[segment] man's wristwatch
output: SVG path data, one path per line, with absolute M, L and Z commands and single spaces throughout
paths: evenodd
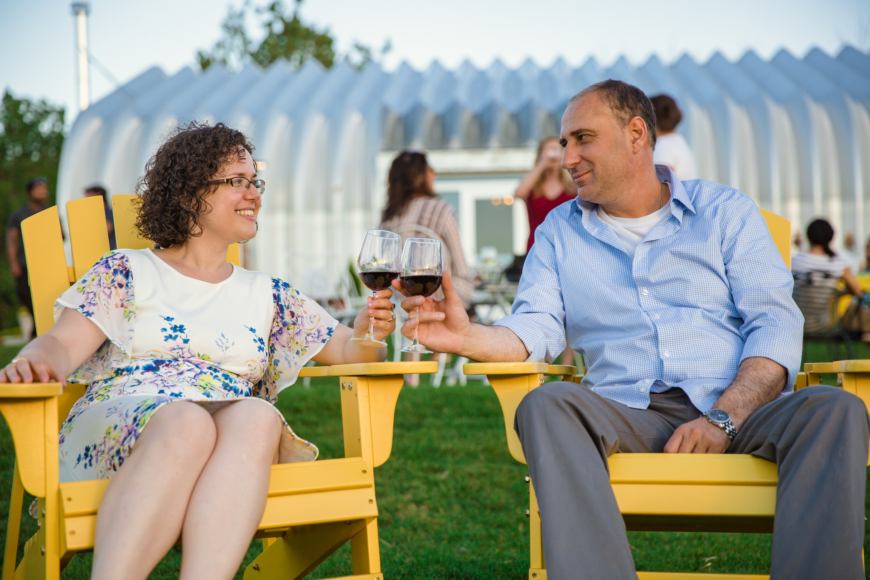
M 725 431 L 731 441 L 732 441 L 737 433 L 730 416 L 727 412 L 717 409 L 712 409 L 702 415 L 709 421 L 709 422 Z

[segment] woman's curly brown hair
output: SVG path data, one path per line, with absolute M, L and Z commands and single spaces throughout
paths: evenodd
M 211 208 L 206 199 L 218 186 L 207 183 L 227 164 L 254 152 L 254 148 L 244 134 L 221 123 L 212 126 L 194 121 L 173 130 L 169 138 L 147 163 L 145 174 L 137 184 L 138 204 L 135 226 L 141 235 L 163 248 L 182 244 L 191 238 L 202 234 L 199 217 Z

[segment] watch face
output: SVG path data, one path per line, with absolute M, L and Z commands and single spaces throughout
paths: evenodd
M 723 423 L 729 420 L 731 418 L 727 412 L 720 410 L 710 410 L 706 415 L 712 420 L 719 423 Z

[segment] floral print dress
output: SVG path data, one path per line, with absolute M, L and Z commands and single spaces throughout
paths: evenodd
M 75 405 L 60 430 L 60 480 L 69 481 L 109 478 L 118 470 L 155 411 L 176 401 L 192 401 L 212 413 L 235 401 L 252 398 L 274 406 L 279 391 L 295 381 L 301 368 L 318 353 L 331 336 L 338 323 L 316 303 L 286 283 L 265 274 L 236 267 L 228 279 L 216 285 L 182 275 L 149 250 L 123 250 L 109 252 L 55 302 L 55 320 L 65 308 L 76 309 L 96 325 L 108 336 L 103 345 L 69 377 L 67 382 L 89 384 L 84 396 Z M 315 460 L 317 447 L 295 435 L 286 422 L 278 453 L 280 463 Z

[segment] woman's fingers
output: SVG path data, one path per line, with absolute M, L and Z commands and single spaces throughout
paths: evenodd
M 5 367 L 5 370 L 10 383 L 18 383 L 22 382 L 22 381 L 15 364 L 11 363 Z
M 5 369 L 0 369 L 0 383 L 6 383 L 10 382 L 6 374 Z
M 29 360 L 23 359 L 19 359 L 15 365 L 14 364 L 16 370 L 20 376 L 23 382 L 28 383 L 33 383 L 33 374 Z

